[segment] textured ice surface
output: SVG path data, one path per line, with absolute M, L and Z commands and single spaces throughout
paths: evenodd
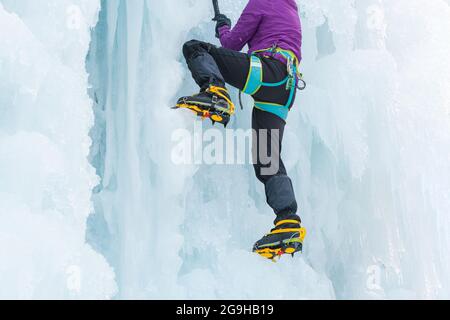
M 209 1 L 105 1 L 88 60 L 93 96 L 97 97 L 97 121 L 92 133 L 95 143 L 91 158 L 102 180 L 94 196 L 96 213 L 90 220 L 90 240 L 106 256 L 117 272 L 120 297 L 261 298 L 428 298 L 449 296 L 448 257 L 449 240 L 450 132 L 449 105 L 449 45 L 446 39 L 449 28 L 449 5 L 443 1 L 378 1 L 374 0 L 344 1 L 299 1 L 304 27 L 304 70 L 309 86 L 299 97 L 289 119 L 284 154 L 300 200 L 302 217 L 309 231 L 304 256 L 274 265 L 249 254 L 252 243 L 269 228 L 273 215 L 264 203 L 263 190 L 249 166 L 174 166 L 170 160 L 170 133 L 177 128 L 193 129 L 192 115 L 167 111 L 177 97 L 197 90 L 181 58 L 181 45 L 193 37 L 215 42 Z M 221 8 L 235 20 L 247 1 L 224 1 Z M 239 112 L 232 128 L 249 128 L 250 107 Z
M 110 298 L 117 292 L 113 271 L 104 258 L 85 243 L 86 219 L 92 208 L 90 200 L 92 187 L 96 184 L 97 178 L 87 159 L 90 143 L 88 132 L 93 123 L 92 104 L 87 94 L 87 75 L 85 69 L 85 58 L 90 42 L 89 27 L 95 25 L 99 5 L 96 1 L 5 1 L 0 2 L 0 298 Z M 72 14 L 71 8 L 79 8 L 77 25 L 68 24 L 68 14 Z
M 450 279 L 447 274 L 450 262 L 447 252 L 449 247 L 450 173 L 450 79 L 449 42 L 444 40 L 450 29 L 450 7 L 443 1 L 311 1 L 302 6 L 305 13 L 305 57 L 304 70 L 311 86 L 298 100 L 298 107 L 292 113 L 285 151 L 303 204 L 304 220 L 310 231 L 306 253 L 307 259 L 316 271 L 324 270 L 333 283 L 338 298 L 374 297 L 379 298 L 448 298 L 450 294 Z M 315 39 L 312 28 L 317 28 Z M 297 154 L 287 151 L 297 149 Z
M 95 143 L 91 159 L 103 180 L 95 195 L 96 214 L 90 219 L 91 240 L 116 268 L 121 297 L 260 298 L 338 298 L 448 297 L 449 279 L 446 275 L 449 219 L 445 215 L 449 208 L 448 194 L 449 160 L 448 69 L 448 44 L 443 41 L 448 25 L 449 6 L 441 0 L 427 5 L 422 1 L 398 1 L 391 3 L 376 1 L 322 1 L 300 2 L 304 26 L 304 69 L 310 88 L 300 96 L 290 117 L 286 140 L 285 155 L 301 203 L 304 222 L 310 231 L 304 257 L 273 266 L 249 254 L 248 249 L 256 238 L 266 230 L 272 219 L 269 209 L 265 207 L 262 187 L 254 180 L 251 167 L 195 166 L 176 167 L 170 162 L 169 138 L 172 130 L 181 127 L 192 130 L 192 118 L 166 111 L 177 96 L 196 90 L 182 61 L 180 51 L 183 41 L 194 37 L 214 42 L 209 4 L 202 1 L 134 1 L 107 1 L 100 16 L 88 62 L 93 88 L 91 95 L 97 97 L 97 123 L 92 133 Z M 236 19 L 246 1 L 222 1 L 223 11 Z M 233 127 L 249 128 L 249 109 L 239 113 Z M 434 81 L 423 81 L 431 72 Z
M 172 132 L 179 128 L 193 129 L 192 115 L 169 110 L 178 94 L 196 90 L 181 59 L 181 46 L 190 36 L 213 40 L 211 17 L 211 3 L 203 1 L 107 1 L 103 2 L 99 23 L 95 31 L 87 65 L 91 75 L 92 95 L 98 102 L 95 107 L 97 119 L 92 135 L 94 142 L 91 158 L 102 180 L 94 195 L 95 211 L 89 222 L 90 228 L 89 239 L 108 259 L 115 268 L 121 298 L 284 298 L 335 297 L 330 282 L 323 274 L 317 273 L 299 257 L 278 266 L 250 253 L 253 242 L 267 231 L 274 217 L 264 206 L 261 187 L 254 180 L 252 168 L 248 166 L 176 166 L 171 162 Z M 249 112 L 239 115 L 241 126 L 249 127 Z

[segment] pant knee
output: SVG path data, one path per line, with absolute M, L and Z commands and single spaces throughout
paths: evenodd
M 186 60 L 190 59 L 192 55 L 194 55 L 197 50 L 198 42 L 199 41 L 194 40 L 190 40 L 183 45 L 183 54 L 186 59 Z
M 204 42 L 197 40 L 193 40 L 187 41 L 183 46 L 183 54 L 187 61 L 195 57 L 202 52 L 208 51 L 208 44 Z

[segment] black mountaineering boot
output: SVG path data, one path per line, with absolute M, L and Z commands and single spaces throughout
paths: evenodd
M 217 122 L 222 124 L 226 127 L 235 111 L 235 107 L 226 88 L 211 85 L 209 88 L 197 94 L 191 96 L 183 97 L 179 99 L 175 108 L 173 109 L 183 108 L 188 109 L 194 112 L 203 119 L 210 118 L 213 124 Z
M 302 252 L 303 242 L 306 236 L 306 229 L 301 227 L 301 220 L 296 214 L 286 216 L 281 219 L 277 219 L 275 223 L 275 228 L 271 230 L 271 232 L 266 235 L 254 245 L 253 251 L 263 257 L 274 261 L 278 258 L 285 254 L 291 254 L 293 257 L 296 252 Z

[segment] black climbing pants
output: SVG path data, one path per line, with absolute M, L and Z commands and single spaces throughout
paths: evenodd
M 254 108 L 252 119 L 252 127 L 254 131 L 253 148 L 255 173 L 257 177 L 265 186 L 267 201 L 278 216 L 278 220 L 297 213 L 297 204 L 291 180 L 288 176 L 283 162 L 281 158 L 282 142 L 286 122 L 274 114 Z M 240 90 L 244 88 L 250 68 L 250 55 L 239 52 L 217 47 L 211 44 L 195 40 L 191 40 L 184 45 L 183 52 L 190 70 L 195 81 L 203 90 L 211 85 L 222 86 L 226 83 Z M 281 82 L 287 75 L 286 65 L 275 59 L 262 57 L 263 71 L 263 82 Z M 263 87 L 253 96 L 257 101 L 281 104 L 286 104 L 289 98 L 289 91 L 283 86 L 278 87 Z

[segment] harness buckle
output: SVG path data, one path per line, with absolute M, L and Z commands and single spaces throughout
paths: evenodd
M 293 77 L 291 76 L 290 75 L 286 83 L 286 89 L 287 91 L 292 90 L 295 86 L 295 81 Z

